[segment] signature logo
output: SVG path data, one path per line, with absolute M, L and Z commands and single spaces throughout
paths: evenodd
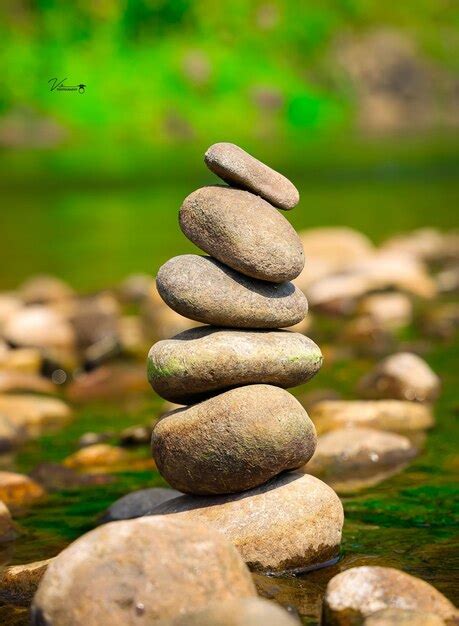
M 86 84 L 72 85 L 67 85 L 63 83 L 68 79 L 66 78 L 59 81 L 57 78 L 51 78 L 48 82 L 51 86 L 49 91 L 76 91 L 81 94 L 85 92 Z

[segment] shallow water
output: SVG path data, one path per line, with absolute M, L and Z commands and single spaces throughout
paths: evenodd
M 443 393 L 436 407 L 437 426 L 428 436 L 425 451 L 400 474 L 355 496 L 343 497 L 346 518 L 340 562 L 331 567 L 292 578 L 254 576 L 262 594 L 298 611 L 306 624 L 317 624 L 322 594 L 328 579 L 343 568 L 363 564 L 395 566 L 429 581 L 456 603 L 459 599 L 457 580 L 457 525 L 459 513 L 455 487 L 458 466 L 455 449 L 458 438 L 457 413 L 459 409 L 457 343 L 427 345 L 426 359 L 443 380 Z M 77 289 L 88 290 L 114 284 L 130 272 L 153 273 L 168 257 L 194 249 L 178 229 L 176 212 L 182 198 L 195 187 L 211 181 L 204 172 L 201 180 L 118 189 L 62 189 L 6 192 L 1 218 L 5 241 L 0 248 L 0 289 L 9 289 L 34 272 L 51 272 L 69 280 Z M 296 228 L 340 223 L 360 229 L 377 241 L 396 232 L 428 225 L 449 228 L 456 225 L 459 183 L 455 172 L 434 169 L 402 173 L 392 167 L 390 174 L 309 178 L 303 180 L 301 209 L 288 214 Z M 56 493 L 18 518 L 23 533 L 16 542 L 0 547 L 0 562 L 16 564 L 43 559 L 56 554 L 71 541 L 93 527 L 99 514 L 115 499 L 134 489 L 164 484 L 158 472 L 144 471 L 118 473 L 111 484 Z M 94 404 L 76 410 L 75 420 L 66 429 L 27 444 L 7 466 L 28 473 L 41 461 L 58 462 L 75 450 L 77 438 L 86 431 L 120 430 L 130 424 L 147 423 L 158 414 L 161 401 L 150 393 L 137 402 Z M 352 399 L 356 381 L 369 366 L 369 360 L 359 359 L 352 362 L 342 360 L 327 364 L 316 378 L 297 392 L 330 386 Z M 6 606 L 0 607 L 0 624 L 27 624 L 27 610 Z

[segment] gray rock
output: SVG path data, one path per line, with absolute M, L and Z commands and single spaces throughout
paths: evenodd
M 274 284 L 247 277 L 241 274 L 212 258 L 194 255 L 181 255 L 171 259 L 160 268 L 157 277 L 157 288 L 164 301 L 175 311 L 191 319 L 213 325 L 246 328 L 278 328 L 291 326 L 301 321 L 307 313 L 307 300 L 303 293 L 291 283 Z
M 295 186 L 285 177 L 252 156 L 234 144 L 225 142 L 212 144 L 205 154 L 205 162 L 209 169 L 226 182 L 234 186 L 243 188 L 259 195 L 272 204 L 282 209 L 287 210 L 291 209 L 299 203 L 299 193 Z
M 153 389 L 163 398 L 179 404 L 191 404 L 208 396 L 237 385 L 264 383 L 271 384 L 286 388 L 302 384 L 316 374 L 322 363 L 322 356 L 319 347 L 310 339 L 300 334 L 282 330 L 274 331 L 255 330 L 245 331 L 204 326 L 187 330 L 171 339 L 158 342 L 151 349 L 148 356 L 148 376 Z
M 389 608 L 399 608 L 434 613 L 446 621 L 457 619 L 457 611 L 450 601 L 432 586 L 420 579 L 393 568 L 376 566 L 362 566 L 349 569 L 333 577 L 328 583 L 324 600 L 323 610 L 324 622 L 327 626 L 351 626 L 362 623 L 364 619 L 381 610 Z
M 305 571 L 333 560 L 338 556 L 343 522 L 343 509 L 339 499 L 332 489 L 315 477 L 294 472 L 286 472 L 261 486 L 246 492 L 232 495 L 208 497 L 182 496 L 159 506 L 153 511 L 153 515 L 173 515 L 173 519 L 179 519 L 203 522 L 217 529 L 234 544 L 250 567 L 255 570 L 276 573 Z
M 152 443 L 153 456 L 160 472 L 170 485 L 183 492 L 201 495 L 228 494 L 256 487 L 284 471 L 297 468 L 310 459 L 315 450 L 316 440 L 315 428 L 301 405 L 291 394 L 277 387 L 266 385 L 251 385 L 231 390 L 198 404 L 174 411 L 161 418 L 153 430 Z
M 151 514 L 152 510 L 164 502 L 182 495 L 178 490 L 166 488 L 146 488 L 129 493 L 115 501 L 105 512 L 100 519 L 100 523 L 105 523 L 136 518 Z
M 179 217 L 181 229 L 190 240 L 207 253 L 232 268 L 250 277 L 278 283 L 291 280 L 298 276 L 304 267 L 304 254 L 301 242 L 296 232 L 289 222 L 271 205 L 260 197 L 242 190 L 216 186 L 208 186 L 195 191 L 186 198 L 181 207 Z
M 133 520 L 114 522 L 100 527 L 82 536 L 59 554 L 49 565 L 34 598 L 31 613 L 32 626 L 100 626 L 107 623 L 113 626 L 148 626 L 162 619 L 172 619 L 187 612 L 198 611 L 206 607 L 211 601 L 222 602 L 236 598 L 255 597 L 256 593 L 250 575 L 239 554 L 221 534 L 200 524 L 169 518 L 150 517 Z

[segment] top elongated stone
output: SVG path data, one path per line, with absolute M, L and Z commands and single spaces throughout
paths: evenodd
M 213 258 L 194 255 L 180 255 L 169 260 L 160 269 L 157 276 L 157 287 L 161 296 L 168 306 L 185 317 L 212 325 L 245 328 L 279 328 L 292 326 L 302 320 L 307 312 L 307 300 L 303 293 L 290 282 L 275 284 L 247 277 L 226 266 Z
M 304 255 L 301 242 L 293 227 L 276 209 L 263 199 L 246 191 L 222 186 L 207 186 L 193 192 L 185 199 L 180 210 L 179 218 L 181 229 L 190 240 L 203 250 L 227 265 L 251 277 L 274 282 L 282 282 L 291 280 L 299 275 L 304 266 Z
M 260 196 L 272 204 L 282 209 L 287 210 L 291 209 L 299 203 L 299 193 L 295 186 L 284 176 L 266 165 L 233 143 L 221 142 L 212 145 L 205 154 L 205 162 L 209 169 L 223 180 L 231 185 L 245 189 Z

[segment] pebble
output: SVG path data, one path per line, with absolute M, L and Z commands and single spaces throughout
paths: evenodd
M 103 514 L 99 521 L 102 523 L 131 519 L 150 515 L 153 509 L 164 502 L 182 495 L 182 493 L 174 489 L 153 487 L 139 490 L 129 493 L 115 501 Z
M 371 320 L 385 328 L 396 329 L 406 326 L 412 321 L 413 313 L 413 306 L 411 300 L 405 293 L 390 293 L 374 294 L 366 296 L 359 304 L 358 310 L 360 314 L 370 317 Z
M 322 363 L 322 353 L 313 341 L 303 335 L 286 331 L 274 331 L 252 330 L 243 331 L 203 326 L 186 331 L 171 339 L 158 342 L 151 349 L 148 356 L 148 377 L 153 389 L 162 397 L 175 403 L 190 404 L 214 393 L 225 390 L 236 385 L 263 383 L 271 384 L 286 388 L 304 383 L 317 373 Z
M 317 429 L 318 434 L 339 428 L 354 426 L 355 427 L 369 427 L 384 431 L 403 432 L 423 430 L 434 426 L 434 420 L 431 409 L 427 406 L 418 403 L 399 400 L 357 400 L 353 401 L 339 400 L 330 400 L 317 403 L 311 410 L 311 417 Z
M 67 300 L 75 295 L 73 289 L 65 282 L 57 277 L 46 275 L 37 275 L 27 279 L 19 288 L 18 295 L 26 305 L 56 303 Z
M 57 389 L 55 384 L 45 377 L 30 373 L 25 373 L 18 371 L 9 371 L 0 371 L 0 393 L 21 391 L 22 392 L 32 392 L 48 394 L 56 393 Z
M 111 365 L 105 365 L 87 373 L 82 373 L 76 377 L 74 381 L 69 385 L 67 391 L 69 399 L 74 402 L 81 403 L 102 399 L 103 400 L 122 397 L 131 394 L 139 393 L 149 389 L 148 381 L 146 380 L 145 369 L 143 365 L 132 364 L 128 365 L 122 364 L 115 364 Z
M 328 626 L 351 626 L 362 621 L 378 611 L 389 608 L 394 608 L 424 612 L 433 613 L 446 621 L 457 619 L 458 614 L 451 602 L 431 585 L 420 579 L 393 568 L 374 566 L 362 566 L 349 569 L 333 577 L 327 585 L 324 601 L 323 609 L 324 623 Z
M 117 295 L 122 302 L 126 304 L 137 304 L 144 301 L 149 295 L 154 285 L 154 282 L 151 276 L 147 274 L 134 274 L 126 277 L 120 284 L 117 289 Z
M 31 438 L 37 437 L 44 433 L 61 427 L 65 425 L 71 420 L 72 412 L 68 405 L 60 399 L 39 396 L 35 396 L 31 394 L 0 394 L 0 415 L 7 417 L 12 424 L 19 429 L 23 430 L 26 435 Z
M 307 301 L 303 293 L 291 283 L 274 284 L 246 277 L 213 259 L 190 254 L 174 257 L 160 268 L 157 278 L 157 287 L 163 299 L 172 309 L 185 316 L 200 322 L 221 326 L 248 328 L 280 328 L 294 325 L 302 320 L 307 313 Z
M 0 498 L 6 506 L 12 509 L 18 509 L 32 504 L 44 498 L 46 494 L 45 490 L 37 483 L 26 475 L 4 471 L 0 471 Z
M 114 436 L 113 432 L 85 432 L 78 440 L 78 448 L 84 448 L 96 444 L 105 443 L 110 440 Z
M 102 468 L 106 469 L 114 466 L 118 467 L 126 464 L 130 459 L 129 454 L 122 448 L 102 443 L 87 446 L 79 450 L 66 458 L 63 463 L 66 467 L 74 469 L 82 469 L 89 468 L 95 470 Z
M 234 495 L 206 497 L 180 496 L 161 505 L 153 511 L 153 515 L 173 515 L 173 518 L 206 523 L 218 530 L 235 545 L 251 569 L 272 573 L 298 572 L 313 569 L 338 557 L 343 521 L 343 510 L 340 500 L 333 490 L 315 477 L 297 472 L 287 472 L 252 490 Z
M 57 463 L 48 463 L 44 462 L 37 465 L 30 473 L 30 477 L 42 486 L 49 492 L 78 489 L 88 486 L 108 484 L 113 481 L 113 477 L 99 473 L 95 474 L 83 474 L 79 473 L 75 470 Z
M 266 165 L 233 143 L 221 142 L 212 145 L 206 152 L 204 159 L 208 168 L 228 184 L 245 189 L 260 196 L 272 204 L 284 210 L 289 210 L 295 207 L 299 201 L 299 193 L 295 186 L 284 176 Z
M 0 574 L 0 601 L 21 606 L 29 606 L 41 580 L 53 558 L 25 564 L 6 567 Z
M 17 348 L 13 349 L 8 349 L 4 352 L 0 351 L 0 368 L 7 371 L 28 374 L 33 374 L 37 375 L 41 372 L 43 364 L 43 357 L 39 349 L 35 348 Z
M 18 531 L 16 526 L 12 519 L 11 514 L 8 508 L 4 502 L 0 499 L 0 544 L 11 541 L 17 538 L 18 534 Z
M 459 255 L 459 237 L 457 232 L 444 233 L 432 228 L 423 228 L 408 233 L 394 236 L 384 242 L 382 249 L 404 253 L 427 262 L 434 262 L 457 258 Z
M 366 478 L 393 468 L 401 469 L 416 455 L 417 451 L 408 438 L 398 434 L 371 429 L 358 428 L 341 428 L 324 434 L 319 437 L 316 451 L 310 462 L 302 468 L 305 472 L 310 473 L 322 479 L 339 493 L 346 493 L 354 481 L 360 478 Z
M 5 324 L 3 332 L 4 336 L 12 345 L 24 347 L 70 349 L 74 347 L 75 343 L 75 334 L 71 325 L 61 313 L 47 306 L 41 305 L 33 305 L 22 309 L 8 319 Z
M 205 608 L 211 601 L 222 602 L 235 598 L 256 597 L 256 592 L 249 573 L 238 553 L 221 534 L 199 524 L 168 518 L 149 517 L 103 525 L 81 537 L 60 553 L 48 567 L 34 598 L 31 611 L 31 626 L 99 626 L 106 624 L 129 626 L 147 626 L 161 619 L 169 619 Z
M 19 298 L 15 294 L 11 293 L 6 293 L 2 292 L 4 293 L 0 293 L 0 332 L 4 325 L 7 320 L 18 312 L 23 306 L 23 304 Z
M 26 439 L 26 433 L 24 428 L 15 424 L 6 416 L 0 414 L 0 454 L 11 451 Z
M 205 252 L 232 268 L 250 277 L 277 283 L 285 282 L 297 277 L 304 267 L 304 254 L 301 242 L 296 232 L 289 222 L 276 209 L 263 199 L 244 190 L 215 186 L 208 186 L 195 191 L 186 198 L 181 207 L 179 215 L 180 226 L 184 234 L 197 246 Z
M 151 439 L 152 432 L 152 428 L 147 426 L 139 425 L 135 425 L 129 427 L 125 429 L 120 433 L 119 440 L 119 444 L 123 447 L 132 447 L 145 445 L 150 443 Z
M 360 380 L 358 386 L 359 392 L 366 397 L 375 398 L 389 398 L 412 401 L 425 402 L 432 402 L 439 396 L 441 383 L 439 378 L 422 358 L 412 353 L 400 352 L 386 358 L 376 365 L 374 369 Z
M 155 426 L 152 437 L 152 452 L 159 471 L 171 486 L 183 492 L 201 495 L 226 494 L 257 487 L 283 471 L 300 467 L 310 459 L 315 450 L 316 436 L 314 427 L 300 403 L 286 391 L 270 385 L 251 385 L 231 390 L 198 404 L 166 414 Z
M 362 626 L 445 626 L 445 621 L 438 616 L 432 613 L 418 611 L 408 610 L 400 608 L 389 608 L 378 611 L 365 619 Z
M 248 599 L 237 599 L 219 603 L 212 603 L 204 610 L 187 614 L 167 623 L 161 623 L 157 626 L 299 626 L 300 622 L 285 610 L 272 602 L 259 598 L 252 598 Z

